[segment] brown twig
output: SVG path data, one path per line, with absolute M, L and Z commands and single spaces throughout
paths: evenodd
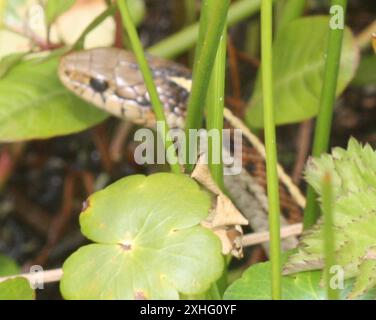
M 30 226 L 42 236 L 47 236 L 51 223 L 51 217 L 48 212 L 47 212 L 38 206 L 34 203 L 28 200 L 22 192 L 12 189 L 11 192 L 15 198 L 14 205 L 15 207 L 14 214 L 17 218 L 25 223 Z
M 94 140 L 94 144 L 95 144 L 97 149 L 101 156 L 101 161 L 103 166 L 107 173 L 111 173 L 113 168 L 113 164 L 109 151 L 109 144 L 107 135 L 106 130 L 104 124 L 101 124 L 97 126 L 92 130 Z
M 69 221 L 72 216 L 73 210 L 73 203 L 76 177 L 76 173 L 72 172 L 69 172 L 65 179 L 64 186 L 63 196 L 62 203 L 63 201 L 62 207 L 58 214 L 53 218 L 48 234 L 46 243 L 42 250 L 32 264 L 44 265 L 47 261 L 50 253 L 53 248 L 60 239 L 62 237 L 63 233 L 67 226 Z
M 80 172 L 79 176 L 80 176 L 84 186 L 86 193 L 86 195 L 90 195 L 91 194 L 95 191 L 94 188 L 95 181 L 94 177 L 92 173 L 88 171 L 82 171 L 84 172 Z
M 237 116 L 241 118 L 243 118 L 247 105 L 245 101 L 241 99 L 234 97 L 230 96 L 226 96 L 225 101 L 226 101 L 226 105 L 231 106 L 233 110 L 237 110 Z
M 115 14 L 115 39 L 114 46 L 118 48 L 122 48 L 124 47 L 123 38 L 124 35 L 123 30 L 123 25 L 121 20 L 121 16 L 118 10 Z
M 268 242 L 270 238 L 269 233 L 269 231 L 264 231 L 266 232 L 261 232 L 249 234 L 243 236 L 243 246 L 250 246 L 266 242 Z M 281 228 L 281 239 L 283 239 L 287 238 L 291 236 L 296 236 L 301 234 L 303 229 L 303 225 L 300 223 L 299 223 L 287 226 Z
M 0 192 L 4 188 L 10 177 L 14 171 L 16 167 L 24 152 L 25 148 L 27 144 L 23 142 L 21 143 L 16 143 L 11 145 L 7 145 L 2 148 L 0 152 Z
M 239 99 L 241 98 L 241 91 L 240 78 L 237 57 L 237 49 L 236 49 L 230 36 L 229 35 L 227 45 L 229 61 L 230 72 L 231 78 L 231 82 L 232 90 L 234 98 Z
M 237 55 L 239 59 L 240 60 L 245 62 L 249 64 L 254 67 L 258 68 L 260 65 L 260 60 L 254 57 L 253 57 L 246 53 L 241 51 L 237 51 Z
M 122 121 L 119 125 L 110 144 L 109 151 L 110 157 L 113 162 L 119 162 L 122 158 L 123 153 L 124 155 L 124 146 L 125 142 L 128 138 L 131 131 L 134 125 L 129 121 Z
M 292 175 L 292 179 L 294 183 L 298 185 L 301 180 L 302 174 L 307 158 L 309 154 L 311 141 L 311 135 L 313 127 L 313 120 L 307 120 L 300 124 L 297 136 L 296 145 L 296 152 L 297 150 L 296 156 L 295 163 Z

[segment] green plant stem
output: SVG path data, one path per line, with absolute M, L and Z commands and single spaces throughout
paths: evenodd
M 187 27 L 191 25 L 197 20 L 196 7 L 196 0 L 184 0 L 185 16 L 184 26 Z M 189 64 L 190 68 L 194 63 L 195 51 L 193 46 L 189 51 L 188 54 Z
M 202 122 L 204 115 L 204 107 L 211 75 L 220 40 L 226 21 L 230 0 L 224 0 L 220 1 L 214 0 L 205 0 L 203 3 L 201 13 L 199 39 L 196 50 L 193 72 L 193 77 L 191 93 L 188 103 L 188 108 L 186 121 L 187 151 L 187 158 L 190 158 L 189 153 L 190 149 L 189 129 L 197 129 L 201 127 Z M 192 166 L 190 163 L 187 167 L 188 172 L 192 169 Z
M 246 29 L 245 52 L 246 52 L 251 56 L 255 57 L 259 57 L 260 55 L 260 23 L 259 19 L 252 19 L 247 25 Z
M 206 99 L 207 123 L 208 141 L 208 165 L 213 179 L 223 192 L 224 190 L 223 170 L 222 153 L 222 135 L 224 114 L 225 77 L 226 73 L 227 34 L 227 23 L 225 23 L 220 39 L 212 72 L 209 85 L 209 90 Z M 221 299 L 226 287 L 227 279 L 227 267 L 225 267 L 221 277 L 214 285 L 213 283 L 211 294 L 217 299 Z M 214 152 L 218 152 L 218 154 L 214 154 Z M 225 258 L 229 259 L 232 257 L 227 257 Z M 213 139 L 211 136 L 213 133 Z M 219 163 L 213 160 L 219 161 Z
M 272 299 L 281 299 L 281 257 L 280 234 L 280 214 L 279 191 L 279 181 L 277 171 L 277 159 L 276 136 L 274 118 L 272 68 L 273 70 L 272 45 L 272 0 L 263 0 L 261 6 L 261 35 L 262 79 L 262 85 L 264 105 L 264 119 L 265 137 L 267 180 L 268 200 L 269 210 L 270 246 L 270 255 L 272 274 Z
M 312 156 L 317 157 L 328 150 L 333 111 L 335 101 L 341 54 L 343 35 L 343 29 L 334 29 L 330 28 L 329 35 L 326 64 L 320 102 L 319 111 L 317 118 L 314 136 L 313 149 Z M 308 228 L 314 224 L 319 216 L 320 211 L 318 206 L 315 192 L 312 187 L 308 187 L 307 192 L 307 203 L 304 215 L 304 229 Z M 331 5 L 338 5 L 342 7 L 344 12 L 344 17 L 346 16 L 347 0 L 332 0 Z
M 149 67 L 145 57 L 144 51 L 131 17 L 128 7 L 127 2 L 123 0 L 118 0 L 117 2 L 121 15 L 123 24 L 127 32 L 134 52 L 141 71 L 150 96 L 150 98 L 157 121 L 163 124 L 163 128 L 164 136 L 161 137 L 165 145 L 167 158 L 173 172 L 176 173 L 180 173 L 180 167 L 171 138 L 169 135 L 169 130 L 164 113 L 163 106 L 161 102 Z
M 224 98 L 225 82 L 226 60 L 227 27 L 225 24 L 222 33 L 210 81 L 208 94 L 206 99 L 207 111 L 207 131 L 209 132 L 213 130 L 218 133 L 219 137 L 218 141 L 218 147 L 210 137 L 208 139 L 208 162 L 211 173 L 214 180 L 221 189 L 224 190 L 223 173 L 222 150 L 222 136 L 224 113 Z M 213 142 L 219 152 L 218 156 L 213 155 Z M 215 158 L 219 158 L 219 163 L 213 163 Z
M 306 0 L 287 0 L 283 8 L 283 12 L 281 18 L 279 22 L 278 29 L 282 28 L 291 21 L 299 17 L 303 14 L 306 2 Z
M 184 0 L 185 14 L 185 25 L 188 26 L 192 24 L 196 19 L 196 0 Z
M 196 43 L 199 32 L 199 23 L 195 23 L 188 27 L 187 27 L 153 46 L 148 48 L 148 52 L 152 54 L 166 58 L 173 58 L 183 53 L 192 47 Z M 240 0 L 231 5 L 228 11 L 228 19 L 227 17 L 228 26 L 230 27 L 237 23 L 258 12 L 260 8 L 261 0 Z M 223 1 L 217 0 L 218 4 Z
M 334 202 L 333 195 L 333 190 L 330 173 L 326 173 L 323 178 L 322 185 L 322 206 L 324 218 L 324 233 L 323 231 L 324 239 L 325 269 L 324 274 L 326 288 L 328 299 L 333 300 L 339 300 L 338 292 L 336 289 L 332 289 L 330 285 L 330 281 L 331 275 L 330 270 L 332 266 L 336 265 L 335 252 L 335 241 L 333 227 L 333 206 Z
M 303 224 L 304 229 L 308 229 L 309 228 L 315 224 L 320 215 L 320 210 L 319 206 L 317 202 L 317 195 L 314 189 L 310 186 L 307 187 L 306 200 L 306 206 L 304 211 L 304 215 Z

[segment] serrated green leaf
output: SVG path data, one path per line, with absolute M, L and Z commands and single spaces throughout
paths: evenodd
M 349 297 L 351 299 L 355 298 L 367 292 L 376 286 L 376 259 L 370 259 L 364 258 L 359 268 L 359 273 L 363 275 L 357 278 L 352 291 Z M 373 255 L 376 255 L 376 250 L 375 252 L 376 247 L 373 248 Z
M 328 33 L 328 17 L 324 16 L 298 18 L 278 32 L 273 47 L 273 70 L 275 113 L 275 120 L 277 125 L 298 122 L 312 117 L 317 114 L 322 84 Z M 337 96 L 341 93 L 352 79 L 357 68 L 359 53 L 350 30 L 346 28 L 344 34 L 343 48 L 340 66 L 340 72 L 338 81 Z M 261 85 L 261 79 L 259 76 L 246 115 L 247 123 L 253 127 L 263 128 L 263 109 Z
M 320 196 L 322 194 L 321 183 L 324 174 L 330 173 L 336 200 L 334 206 L 333 220 L 336 243 L 336 261 L 343 268 L 346 279 L 356 277 L 356 284 L 354 290 L 349 296 L 353 298 L 376 286 L 376 275 L 372 266 L 376 261 L 376 257 L 366 259 L 367 253 L 376 246 L 376 152 L 368 145 L 362 146 L 354 139 L 350 139 L 347 150 L 340 148 L 334 148 L 331 155 L 324 155 L 309 162 L 306 171 L 306 178 Z M 322 221 L 319 221 L 313 228 L 304 234 L 298 248 L 298 252 L 290 256 L 283 269 L 285 274 L 289 274 L 306 270 L 316 270 L 324 267 Z
M 72 7 L 75 2 L 75 0 L 48 0 L 45 7 L 46 22 L 49 25 L 55 21 L 59 16 Z
M 94 194 L 88 200 L 80 218 L 81 229 L 85 236 L 97 243 L 80 248 L 64 263 L 61 290 L 64 297 L 70 299 L 178 299 L 180 294 L 192 295 L 204 292 L 220 277 L 223 267 L 223 260 L 220 241 L 211 231 L 200 226 L 200 222 L 207 217 L 211 203 L 209 195 L 200 189 L 196 182 L 186 176 L 167 173 L 161 173 L 147 177 L 139 175 L 128 177 L 120 180 L 105 189 Z
M 362 147 L 353 137 L 349 142 L 347 150 L 340 148 L 334 148 L 331 155 L 324 155 L 319 158 L 311 159 L 306 170 L 305 177 L 309 184 L 313 186 L 317 193 L 321 194 L 321 180 L 324 172 L 330 172 L 334 191 L 336 196 L 344 195 L 353 192 L 357 192 L 366 191 L 370 188 L 376 188 L 376 154 L 369 145 Z
M 0 283 L 0 300 L 35 300 L 35 292 L 30 286 L 29 282 L 26 278 L 20 277 L 15 278 L 11 279 L 1 282 Z
M 21 62 L 8 71 L 5 77 L 0 80 L 0 141 L 15 141 L 42 138 L 46 138 L 78 132 L 90 127 L 104 120 L 108 115 L 77 98 L 66 89 L 61 84 L 57 76 L 58 57 L 54 57 L 50 59 L 34 59 Z

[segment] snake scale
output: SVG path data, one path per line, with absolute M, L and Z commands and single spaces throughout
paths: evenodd
M 67 54 L 61 60 L 58 72 L 61 82 L 70 90 L 83 99 L 117 117 L 130 121 L 135 124 L 151 128 L 155 126 L 156 121 L 145 84 L 134 55 L 130 52 L 121 49 L 111 48 L 97 48 Z M 248 139 L 243 139 L 243 168 L 239 175 L 225 175 L 225 185 L 234 203 L 248 220 L 253 230 L 259 232 L 268 230 L 268 213 L 267 197 L 265 191 L 265 165 L 264 160 L 260 153 Z M 191 73 L 189 69 L 177 63 L 148 55 L 147 59 L 161 100 L 163 104 L 167 121 L 170 128 L 183 128 L 186 114 L 186 109 L 190 91 Z M 284 183 L 280 183 L 282 212 L 288 213 L 287 217 L 281 214 L 281 225 L 299 221 L 302 204 L 291 196 L 293 186 L 288 187 Z M 297 240 L 294 236 L 283 240 L 283 249 L 288 249 L 296 246 Z M 232 128 L 230 118 L 234 118 L 227 108 L 225 112 L 226 126 Z M 268 251 L 267 243 L 263 246 Z M 235 118 L 235 122 L 242 122 Z M 296 186 L 294 193 L 298 193 Z

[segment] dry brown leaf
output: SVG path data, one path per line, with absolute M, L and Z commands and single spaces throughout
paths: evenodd
M 222 253 L 226 255 L 230 254 L 240 259 L 243 255 L 242 246 L 242 236 L 243 234 L 241 225 L 247 225 L 248 221 L 243 216 L 228 197 L 222 192 L 213 179 L 207 165 L 203 162 L 203 156 L 200 157 L 191 177 L 197 181 L 215 196 L 215 200 L 213 203 L 212 211 L 206 220 L 202 222 L 203 226 L 212 230 L 219 238 L 222 244 Z
M 248 222 L 227 196 L 222 193 L 217 196 L 216 210 L 216 214 L 214 215 L 213 224 L 214 227 L 222 226 L 235 225 L 248 225 Z

